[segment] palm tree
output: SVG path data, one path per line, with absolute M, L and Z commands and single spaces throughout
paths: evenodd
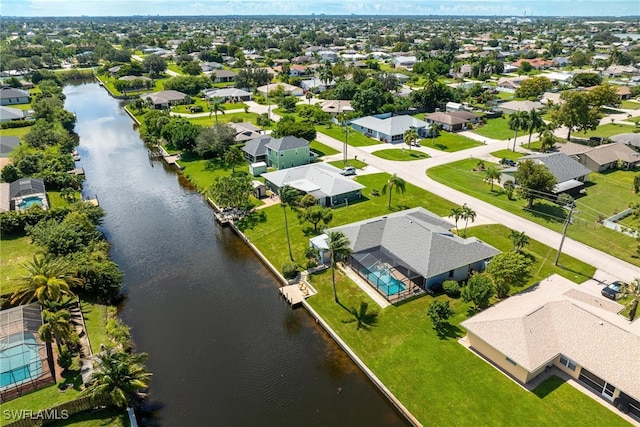
M 513 150 L 515 153 L 516 142 L 518 131 L 525 128 L 526 124 L 526 119 L 528 115 L 527 112 L 522 111 L 518 111 L 513 113 L 509 116 L 508 123 L 510 129 L 514 130 L 514 143 Z
M 556 140 L 554 135 L 550 129 L 546 128 L 547 129 L 544 129 L 540 135 L 541 149 L 540 147 L 541 152 L 545 153 L 555 145 Z
M 500 183 L 500 176 L 501 176 L 500 172 L 496 167 L 492 165 L 487 168 L 485 172 L 485 181 L 489 181 L 491 184 L 491 190 L 493 193 L 494 180 L 497 180 L 498 183 Z
M 465 221 L 465 226 L 463 234 L 465 238 L 466 237 L 466 233 L 469 220 L 473 223 L 475 220 L 476 216 L 476 212 L 474 211 L 465 203 L 462 208 L 462 217 Z
M 528 143 L 528 149 L 531 145 L 531 141 L 532 133 L 536 131 L 540 131 L 545 125 L 542 115 L 538 110 L 533 109 L 526 115 L 525 124 L 525 129 L 529 132 Z
M 240 149 L 236 146 L 231 146 L 225 151 L 224 156 L 224 161 L 229 165 L 231 165 L 232 169 L 232 174 L 236 173 L 235 172 L 235 166 L 243 163 L 244 157 Z
M 395 188 L 395 192 L 398 193 L 404 194 L 406 189 L 406 182 L 395 174 L 393 174 L 383 186 L 382 189 L 382 193 L 385 194 L 388 192 L 388 209 L 391 209 L 391 205 L 392 189 Z
M 222 113 L 223 115 L 225 114 L 225 110 L 224 103 L 219 100 L 214 100 L 210 101 L 209 106 L 210 112 L 209 117 L 211 117 L 211 114 L 215 114 L 215 118 L 216 126 L 218 123 L 218 112 Z
M 279 189 L 279 195 L 284 214 L 285 226 L 289 254 L 291 262 L 295 260 L 294 259 L 292 253 L 289 233 L 286 206 L 292 206 L 299 193 L 295 189 L 287 185 L 285 185 Z
M 115 405 L 122 408 L 126 407 L 133 401 L 141 397 L 141 391 L 147 388 L 151 374 L 147 372 L 143 363 L 147 356 L 146 353 L 132 354 L 113 350 L 98 354 L 94 362 L 94 370 L 91 377 L 92 382 L 79 394 L 79 398 L 87 396 L 94 398 L 104 396 L 108 396 Z
M 440 135 L 441 127 L 438 123 L 431 123 L 431 129 L 430 131 L 432 139 L 432 146 L 434 142 L 434 138 Z
M 60 192 L 60 197 L 64 200 L 69 204 L 76 201 L 76 192 L 74 188 L 70 187 L 64 187 Z
M 410 152 L 413 143 L 418 140 L 419 136 L 415 128 L 411 127 L 410 129 L 405 131 L 403 136 L 404 142 L 407 146 L 408 144 Z
M 318 68 L 318 76 L 320 81 L 326 85 L 332 81 L 333 79 L 333 72 L 331 66 L 329 62 L 327 62 L 327 63 L 319 67 Z
M 337 261 L 342 259 L 351 253 L 350 242 L 343 232 L 338 231 L 328 232 L 328 239 L 327 244 L 330 255 L 330 259 L 332 272 L 332 283 L 335 303 L 339 303 L 336 286 L 335 277 L 335 266 Z
M 308 101 L 310 106 L 311 101 L 313 97 L 313 93 L 311 91 L 307 91 L 305 95 L 305 97 Z
M 513 243 L 515 252 L 519 252 L 522 248 L 530 243 L 530 239 L 526 235 L 524 231 L 520 232 L 511 229 L 509 236 Z
M 458 207 L 454 208 L 452 208 L 448 217 L 451 218 L 453 217 L 455 222 L 456 234 L 458 234 L 459 236 L 458 222 L 463 216 L 463 212 L 462 208 Z
M 21 278 L 17 288 L 11 298 L 11 303 L 18 302 L 24 304 L 29 303 L 37 299 L 41 303 L 48 301 L 59 301 L 66 296 L 74 296 L 70 289 L 72 285 L 82 285 L 81 280 L 74 276 L 69 266 L 63 258 L 54 258 L 51 256 L 35 255 L 32 261 L 22 264 L 29 274 Z
M 55 340 L 59 354 L 62 353 L 61 342 L 66 341 L 70 338 L 73 332 L 73 328 L 70 320 L 71 316 L 69 311 L 65 309 L 61 309 L 56 311 L 52 311 L 45 309 L 42 312 L 43 323 L 37 333 L 42 341 L 50 343 Z

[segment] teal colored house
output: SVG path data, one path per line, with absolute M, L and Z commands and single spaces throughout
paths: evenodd
M 266 162 L 268 166 L 279 170 L 309 164 L 311 157 L 309 145 L 309 141 L 293 136 L 287 136 L 279 139 L 271 139 L 266 145 Z

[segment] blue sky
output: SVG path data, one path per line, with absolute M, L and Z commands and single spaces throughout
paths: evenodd
M 386 15 L 468 15 L 499 16 L 552 16 L 640 16 L 640 0 L 476 0 L 399 0 L 393 1 L 383 0 L 214 0 L 16 0 L 0 0 L 0 16 L 81 16 L 177 15 L 308 15 L 312 13 L 333 15 L 339 14 Z

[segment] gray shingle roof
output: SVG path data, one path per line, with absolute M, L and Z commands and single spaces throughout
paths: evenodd
M 267 150 L 266 145 L 270 142 L 272 138 L 268 135 L 264 135 L 251 140 L 246 142 L 246 143 L 242 148 L 243 151 L 254 157 L 266 155 Z
M 36 178 L 23 178 L 10 183 L 10 198 L 21 197 L 36 194 L 46 193 L 44 183 L 42 179 Z
M 534 154 L 526 156 L 520 158 L 521 161 L 529 159 L 543 163 L 551 172 L 556 178 L 559 184 L 560 183 L 587 175 L 592 172 L 585 166 L 563 153 L 546 153 L 544 154 Z
M 293 136 L 287 136 L 277 139 L 273 139 L 266 145 L 270 148 L 278 152 L 293 149 L 307 147 L 309 146 L 309 141 L 305 140 L 305 139 Z
M 3 87 L 0 91 L 0 98 L 4 99 L 5 98 L 18 98 L 29 97 L 30 95 L 26 92 L 22 90 L 14 88 L 8 87 Z
M 419 207 L 334 228 L 329 231 L 342 231 L 349 239 L 354 253 L 381 250 L 415 272 L 426 278 L 432 277 L 494 256 L 500 251 L 475 238 L 464 239 L 448 231 L 453 225 L 425 209 Z
M 0 106 L 0 121 L 13 120 L 19 120 L 24 118 L 25 112 L 20 109 L 3 106 Z
M 15 147 L 19 145 L 20 141 L 19 137 L 11 136 L 0 136 L 0 157 L 6 157 L 13 149 Z

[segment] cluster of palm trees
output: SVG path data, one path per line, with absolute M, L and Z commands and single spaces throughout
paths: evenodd
M 517 135 L 520 130 L 528 132 L 528 147 L 530 147 L 532 135 L 535 132 L 542 132 L 540 133 L 548 132 L 552 135 L 553 127 L 545 123 L 541 112 L 537 110 L 533 109 L 529 112 L 523 111 L 519 111 L 515 112 L 509 116 L 508 122 L 510 129 L 514 130 L 514 141 L 513 150 L 515 152 Z
M 473 210 L 465 203 L 463 206 L 459 207 L 452 208 L 448 217 L 454 219 L 456 231 L 456 234 L 460 235 L 458 224 L 459 221 L 462 220 L 466 223 L 462 235 L 465 238 L 469 221 L 474 222 L 477 215 L 475 211 Z
M 76 334 L 71 314 L 68 307 L 75 296 L 71 288 L 82 286 L 82 281 L 78 279 L 70 265 L 61 257 L 54 257 L 50 255 L 35 255 L 32 261 L 22 264 L 28 274 L 19 279 L 18 285 L 10 300 L 12 304 L 26 304 L 36 301 L 43 307 L 42 313 L 43 323 L 38 332 L 40 338 L 45 342 L 51 343 L 55 341 L 60 356 L 64 353 L 63 345 L 68 345 Z M 130 353 L 112 350 L 98 355 L 96 360 L 91 384 L 81 392 L 81 396 L 109 396 L 116 406 L 124 407 L 140 396 L 140 391 L 148 386 L 149 375 L 141 363 L 147 355 Z

